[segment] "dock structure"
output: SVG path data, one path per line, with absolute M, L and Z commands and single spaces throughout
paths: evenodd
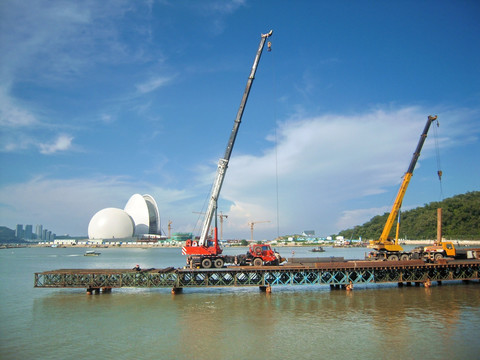
M 114 288 L 171 288 L 173 293 L 177 293 L 186 288 L 203 287 L 234 287 L 257 286 L 262 290 L 269 292 L 273 286 L 290 285 L 328 285 L 332 288 L 345 288 L 356 284 L 395 283 L 402 285 L 420 284 L 430 282 L 458 281 L 479 280 L 480 268 L 480 260 L 457 261 L 444 261 L 440 263 L 430 264 L 417 259 L 408 261 L 353 261 L 305 264 L 300 263 L 293 265 L 255 267 L 251 266 L 239 267 L 230 267 L 219 269 L 193 269 L 179 268 L 151 269 L 139 271 L 123 269 L 69 269 L 55 270 L 35 273 L 35 288 L 86 288 L 88 293 L 99 292 L 109 292 Z

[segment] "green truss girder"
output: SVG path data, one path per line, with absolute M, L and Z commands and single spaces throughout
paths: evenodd
M 185 269 L 179 269 L 166 272 L 134 272 L 125 270 L 116 272 L 111 270 L 83 270 L 79 271 L 71 270 L 36 273 L 34 287 L 49 288 L 111 288 L 134 287 L 149 288 L 222 287 L 300 285 L 345 285 L 351 282 L 357 284 L 399 282 L 422 282 L 428 279 L 432 281 L 465 280 L 474 280 L 479 278 L 480 268 L 480 263 L 473 262 L 469 264 L 455 265 L 439 265 L 380 267 L 323 269 L 311 268 L 291 268 L 265 267 L 260 269 L 256 268 L 198 269 L 189 270 Z

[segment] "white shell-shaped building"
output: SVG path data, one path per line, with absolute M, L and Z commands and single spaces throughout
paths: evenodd
M 157 205 L 153 197 L 147 194 L 146 195 L 134 194 L 128 201 L 124 209 L 112 208 L 108 208 L 101 210 L 94 215 L 90 221 L 88 228 L 88 233 L 89 239 L 110 239 L 129 238 L 146 234 L 160 234 L 160 219 Z
M 158 207 L 152 196 L 145 194 L 147 195 L 134 194 L 128 201 L 124 209 L 124 211 L 131 216 L 135 224 L 134 235 L 151 234 L 158 234 L 160 228 Z

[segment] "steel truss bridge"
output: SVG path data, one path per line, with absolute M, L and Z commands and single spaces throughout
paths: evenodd
M 257 286 L 262 290 L 275 286 L 286 285 L 328 285 L 332 287 L 344 287 L 350 284 L 395 283 L 401 285 L 414 283 L 418 285 L 427 281 L 479 280 L 480 270 L 480 261 L 452 261 L 434 264 L 428 264 L 418 260 L 411 261 L 385 261 L 381 262 L 363 261 L 348 261 L 336 263 L 300 264 L 293 266 L 257 267 L 232 267 L 221 269 L 177 269 L 173 268 L 159 269 L 151 269 L 139 271 L 120 269 L 75 269 L 55 270 L 35 273 L 35 288 L 86 288 L 88 293 L 97 292 L 110 292 L 112 288 L 171 288 L 173 293 L 178 292 L 185 288 L 202 287 L 234 287 Z

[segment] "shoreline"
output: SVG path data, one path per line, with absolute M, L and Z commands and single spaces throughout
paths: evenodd
M 6 244 L 0 244 L 0 249 L 21 248 L 37 247 L 66 248 L 143 248 L 147 249 L 154 248 L 181 248 L 184 244 L 154 243 L 147 243 L 143 244 L 133 243 L 111 244 L 72 244 L 66 243 L 48 244 L 28 243 Z M 346 245 L 342 246 L 331 244 L 305 243 L 287 243 L 269 244 L 272 246 L 281 248 L 282 247 L 315 247 L 320 246 L 324 247 L 347 248 L 359 247 L 362 248 L 369 248 L 366 244 L 361 246 L 355 245 Z M 434 240 L 403 240 L 399 241 L 399 245 L 413 245 L 426 246 L 433 245 Z M 458 246 L 473 246 L 480 245 L 480 240 L 447 240 L 452 242 Z M 249 246 L 233 245 L 228 245 L 223 248 L 245 248 Z M 264 242 L 268 244 L 270 242 Z

